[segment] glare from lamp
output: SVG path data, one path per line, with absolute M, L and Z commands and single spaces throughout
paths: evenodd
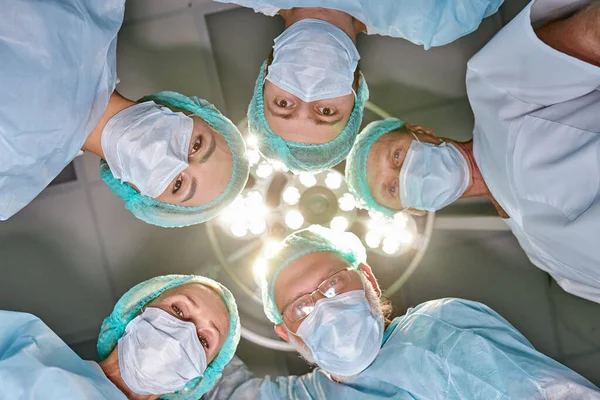
M 255 279 L 256 282 L 259 282 L 263 279 L 266 274 L 268 268 L 268 264 L 267 260 L 263 257 L 258 257 L 260 258 L 257 258 L 253 266 L 253 275 Z
M 246 139 L 247 148 L 254 149 L 258 147 L 258 140 L 256 136 L 252 135 L 248 135 Z
M 274 239 L 268 239 L 265 244 L 263 252 L 264 256 L 266 259 L 270 259 L 274 257 L 277 253 L 281 247 L 281 242 L 278 241 Z
M 298 188 L 291 186 L 285 189 L 282 194 L 283 201 L 287 204 L 292 206 L 297 204 L 299 201 L 301 196 Z
M 246 196 L 245 203 L 246 207 L 253 209 L 258 208 L 264 205 L 263 197 L 261 193 L 255 190 L 251 190 L 253 191 L 248 192 Z
M 326 186 L 330 189 L 334 190 L 340 188 L 342 182 L 342 178 L 341 174 L 336 171 L 331 171 L 326 175 L 325 182 Z
M 260 160 L 260 155 L 258 151 L 256 150 L 248 150 L 247 155 L 247 156 L 250 166 L 253 166 L 257 164 Z
M 383 241 L 382 250 L 387 254 L 392 255 L 396 253 L 399 249 L 399 244 L 398 240 L 394 237 L 385 237 Z
M 341 216 L 337 216 L 332 219 L 330 226 L 332 230 L 339 232 L 344 232 L 348 227 L 349 223 L 347 219 L 345 217 Z
M 259 235 L 266 231 L 266 222 L 264 219 L 260 218 L 261 219 L 256 219 L 250 223 L 250 232 L 255 235 Z
M 246 222 L 242 220 L 237 220 L 239 221 L 234 221 L 231 225 L 230 229 L 232 234 L 236 237 L 240 238 L 245 236 L 248 232 L 248 228 Z
M 304 222 L 304 218 L 302 214 L 298 211 L 296 210 L 291 210 L 286 214 L 285 218 L 285 222 L 287 226 L 291 229 L 296 229 L 300 228 L 303 224 Z
M 415 237 L 413 233 L 407 230 L 402 230 L 398 235 L 398 241 L 403 244 L 407 245 L 412 243 L 414 241 Z
M 310 187 L 314 186 L 317 182 L 316 177 L 309 173 L 303 172 L 299 174 L 299 179 L 302 184 L 307 187 Z

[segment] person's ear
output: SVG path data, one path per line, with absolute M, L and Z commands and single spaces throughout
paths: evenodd
M 367 264 L 361 263 L 358 268 L 362 273 L 364 273 L 367 279 L 372 285 L 378 297 L 381 297 L 382 292 L 374 275 L 373 274 L 371 269 Z
M 408 123 L 405 123 L 405 125 L 408 130 L 418 134 L 420 134 L 432 137 L 437 137 L 435 133 L 432 129 L 421 127 L 421 126 Z
M 289 342 L 289 340 L 288 333 L 284 325 L 285 324 L 279 324 L 274 326 L 274 329 L 278 336 L 286 342 L 290 343 Z

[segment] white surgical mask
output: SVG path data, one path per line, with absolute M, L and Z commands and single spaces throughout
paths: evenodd
M 445 142 L 437 146 L 430 143 L 423 143 L 417 140 L 411 143 L 399 174 L 400 198 L 403 207 L 429 211 L 436 211 L 454 202 L 464 193 L 468 186 L 470 178 L 470 171 L 466 160 L 459 150 L 453 145 Z
M 301 337 L 311 352 L 314 360 L 318 365 L 330 374 L 343 377 L 348 377 L 358 374 L 368 367 L 376 358 L 381 347 L 384 330 L 382 315 L 372 315 L 371 308 L 363 290 L 354 290 L 329 298 L 320 299 L 316 304 L 313 311 L 303 320 L 298 329 L 296 335 Z
M 129 388 L 134 392 L 141 395 L 161 395 L 183 389 L 188 382 L 203 375 L 207 367 L 207 360 L 205 351 L 199 340 L 195 325 L 191 322 L 181 320 L 158 308 L 148 307 L 145 312 L 133 319 L 127 326 L 124 335 L 118 340 L 118 349 L 119 365 L 122 378 Z
M 346 33 L 331 23 L 314 19 L 304 19 L 292 25 L 275 39 L 273 63 L 268 67 L 268 73 L 266 77 L 271 83 L 307 102 L 343 96 L 354 92 L 352 86 L 354 79 L 354 74 L 360 57 L 355 45 Z
M 114 176 L 122 181 L 135 185 L 141 194 L 154 198 L 160 196 L 172 180 L 188 166 L 188 157 L 189 147 L 193 130 L 193 120 L 189 117 L 180 112 L 174 112 L 166 107 L 160 106 L 152 101 L 148 101 L 127 108 L 118 113 L 109 120 L 102 132 L 101 143 L 105 158 Z

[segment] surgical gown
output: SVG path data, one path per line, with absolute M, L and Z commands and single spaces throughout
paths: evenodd
M 504 0 L 364 0 L 213 0 L 224 3 L 233 3 L 253 9 L 258 12 L 271 16 L 275 15 L 280 9 L 290 9 L 296 7 L 316 7 L 333 9 L 345 12 L 365 24 L 368 34 L 373 34 L 398 38 L 403 38 L 415 44 L 424 46 L 426 50 L 431 47 L 445 45 L 476 30 L 483 19 L 495 13 Z
M 225 369 L 223 379 L 205 396 L 204 400 L 241 399 L 369 399 L 474 400 L 514 399 L 541 400 L 595 400 L 600 399 L 600 390 L 587 380 L 573 371 L 539 352 L 513 327 L 498 314 L 483 304 L 459 299 L 442 299 L 424 303 L 408 311 L 406 315 L 396 318 L 385 331 L 382 347 L 375 361 L 364 371 L 344 384 L 333 382 L 319 368 L 306 375 L 262 379 L 253 377 L 238 358 Z
M 538 39 L 532 27 L 557 18 L 586 2 L 566 0 L 538 0 L 530 4 L 469 61 L 467 76 L 468 95 L 475 115 L 475 124 L 473 144 L 476 162 L 491 193 L 510 217 L 506 221 L 533 264 L 549 273 L 565 291 L 600 304 L 600 89 L 600 68 L 558 52 Z
M 44 399 L 77 400 L 87 399 L 126 400 L 127 398 L 103 373 L 100 367 L 95 363 L 83 360 L 78 356 L 49 328 L 38 318 L 30 314 L 5 311 L 0 311 L 0 400 L 14 400 L 21 399 L 40 400 Z
M 116 37 L 123 20 L 124 0 L 0 0 L 0 87 L 2 91 L 0 98 L 0 220 L 8 219 L 34 199 L 61 171 L 77 154 L 105 110 L 116 83 Z

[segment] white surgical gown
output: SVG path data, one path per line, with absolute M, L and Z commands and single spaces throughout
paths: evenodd
M 234 3 L 244 7 L 252 8 L 256 11 L 270 16 L 274 15 L 281 9 L 290 9 L 296 7 L 316 7 L 333 9 L 345 12 L 365 24 L 367 28 L 367 33 L 406 39 L 417 45 L 423 45 L 427 50 L 431 47 L 445 45 L 476 30 L 483 19 L 495 13 L 504 0 L 213 0 L 224 3 Z
M 0 87 L 2 91 L 0 98 L 0 220 L 6 220 L 34 199 L 61 171 L 77 154 L 105 110 L 116 82 L 116 37 L 123 20 L 124 0 L 0 0 Z
M 600 303 L 600 90 L 600 68 L 561 53 L 541 42 L 533 31 L 532 23 L 551 20 L 578 3 L 568 0 L 539 0 L 530 4 L 486 45 L 468 64 L 467 81 L 468 95 L 475 115 L 474 156 L 489 190 L 510 217 L 507 222 L 533 264 L 549 273 L 563 289 L 575 295 Z
M 203 399 L 207 400 L 294 399 L 368 399 L 471 400 L 517 399 L 522 400 L 600 400 L 600 389 L 575 372 L 537 351 L 520 333 L 498 314 L 483 304 L 459 299 L 442 299 L 424 303 L 408 311 L 406 315 L 396 318 L 386 330 L 379 355 L 373 363 L 356 377 L 343 384 L 333 382 L 318 368 L 307 375 L 260 379 L 253 378 L 239 359 L 234 359 L 225 370 L 222 379 Z
M 127 400 L 126 396 L 107 379 L 98 365 L 80 358 L 51 330 L 38 318 L 30 314 L 5 311 L 0 311 L 0 400 L 26 399 L 31 400 L 79 400 L 86 399 Z

